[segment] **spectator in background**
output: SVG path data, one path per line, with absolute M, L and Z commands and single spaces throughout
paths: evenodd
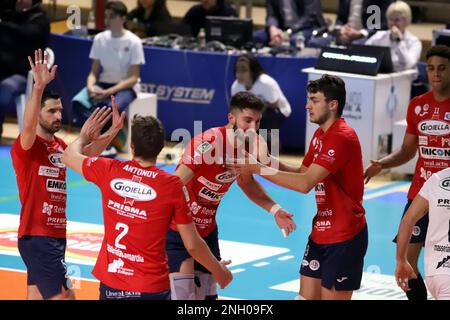
M 235 70 L 236 79 L 233 83 L 231 89 L 231 94 L 234 95 L 239 92 L 244 91 L 250 91 L 260 98 L 265 102 L 265 108 L 262 114 L 260 129 L 267 129 L 268 147 L 271 148 L 270 134 L 272 129 L 279 129 L 286 118 L 289 117 L 292 111 L 289 103 L 282 91 L 276 80 L 266 73 L 255 56 L 248 54 L 243 54 L 237 60 L 235 66 Z
M 2 135 L 4 118 L 7 112 L 13 109 L 16 99 L 20 94 L 25 93 L 26 87 L 26 77 L 29 71 L 28 56 L 33 56 L 35 48 L 45 49 L 48 43 L 50 31 L 50 23 L 46 13 L 41 7 L 41 0 L 2 0 L 0 7 L 0 141 Z
M 223 0 L 201 0 L 201 4 L 195 5 L 190 8 L 183 18 L 183 22 L 191 27 L 192 33 L 193 36 L 197 36 L 201 28 L 205 28 L 206 16 L 238 17 L 238 15 L 234 8 L 233 8 Z
M 324 47 L 328 46 L 333 42 L 339 45 L 346 45 L 353 43 L 362 44 L 378 30 L 387 30 L 387 25 L 385 13 L 388 7 L 394 0 L 340 0 L 338 13 L 335 25 L 332 32 L 328 33 L 328 36 L 324 37 L 321 35 L 313 38 L 309 41 L 308 46 L 315 47 Z M 379 20 L 381 25 L 371 25 L 377 21 L 373 15 L 378 11 L 373 11 L 370 7 L 375 5 L 380 8 L 381 16 Z
M 166 0 L 137 0 L 137 8 L 133 10 L 128 14 L 127 29 L 133 32 L 142 38 L 144 37 L 148 37 L 157 35 L 157 25 L 160 24 L 170 23 L 173 20 L 166 6 Z
M 322 14 L 322 9 L 320 0 L 267 0 L 266 3 L 267 16 L 265 29 L 258 30 L 253 33 L 254 42 L 274 46 L 281 45 L 283 38 L 283 32 L 290 28 L 292 32 L 290 41 L 293 46 L 298 36 L 302 33 L 307 42 L 310 38 L 313 30 L 325 26 L 325 21 Z
M 415 68 L 420 58 L 422 47 L 421 41 L 413 34 L 406 30 L 407 26 L 412 22 L 412 15 L 410 6 L 403 1 L 396 1 L 389 6 L 386 13 L 389 29 L 390 30 L 379 31 L 366 41 L 365 45 L 370 45 L 387 46 L 391 48 L 391 56 L 394 68 L 394 71 L 400 71 Z
M 124 3 L 120 1 L 106 3 L 105 12 L 105 24 L 107 29 L 95 36 L 89 57 L 93 60 L 91 70 L 87 78 L 86 86 L 72 99 L 73 115 L 73 123 L 81 127 L 97 106 L 107 106 L 111 108 L 110 96 L 114 95 L 120 112 L 126 111 L 130 103 L 136 98 L 139 87 L 138 83 L 140 75 L 140 66 L 145 64 L 144 52 L 141 40 L 131 32 L 124 29 L 127 13 L 127 9 Z M 122 149 L 125 144 L 126 136 L 123 131 L 120 131 L 117 138 L 113 141 L 114 147 L 110 146 L 102 156 L 115 156 L 117 152 L 116 148 Z M 106 126 L 103 130 L 107 130 L 110 126 Z

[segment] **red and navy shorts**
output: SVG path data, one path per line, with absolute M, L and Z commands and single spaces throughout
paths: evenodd
M 60 294 L 63 288 L 67 290 L 72 288 L 72 284 L 67 274 L 67 269 L 65 259 L 66 239 L 42 236 L 22 236 L 18 241 L 18 248 L 21 256 L 27 268 L 27 285 L 36 285 L 44 299 L 48 299 L 58 294 Z
M 191 257 L 185 247 L 179 232 L 169 229 L 166 236 L 166 251 L 168 259 L 169 271 L 170 273 L 179 272 L 182 262 L 187 259 Z M 219 244 L 218 239 L 218 231 L 216 227 L 210 234 L 203 239 L 206 243 L 217 260 L 220 261 L 221 259 Z M 195 270 L 210 274 L 211 272 L 206 269 L 206 268 L 196 261 L 194 259 L 194 270 Z
M 368 244 L 368 230 L 366 225 L 356 236 L 349 240 L 340 243 L 323 245 L 317 244 L 309 239 L 301 265 L 300 270 L 300 274 L 304 276 L 321 279 L 321 286 L 330 290 L 334 287 L 336 291 L 352 291 L 360 289 L 364 263 L 364 257 L 366 253 Z
M 427 231 L 428 226 L 429 222 L 429 217 L 427 212 L 423 217 L 418 220 L 415 225 L 411 236 L 410 243 L 420 243 L 424 244 L 425 242 Z M 404 211 L 402 217 L 405 215 L 408 209 L 412 203 L 412 200 L 408 200 L 407 204 L 405 206 Z M 393 240 L 393 242 L 397 243 L 397 235 Z

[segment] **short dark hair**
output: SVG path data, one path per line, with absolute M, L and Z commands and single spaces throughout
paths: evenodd
M 230 112 L 237 109 L 241 111 L 245 109 L 250 109 L 262 112 L 264 108 L 265 105 L 263 100 L 258 97 L 254 94 L 248 91 L 241 91 L 243 92 L 239 92 L 232 96 L 230 103 Z
M 141 157 L 148 160 L 152 159 L 156 159 L 164 146 L 164 128 L 161 122 L 156 118 L 152 116 L 144 116 L 135 115 L 132 121 L 131 132 L 131 142 L 134 146 L 134 155 L 137 157 Z
M 340 117 L 342 114 L 346 101 L 346 95 L 345 82 L 339 77 L 326 74 L 319 79 L 309 81 L 307 88 L 307 93 L 313 93 L 322 92 L 328 102 L 332 100 L 338 100 L 338 110 L 337 115 Z
M 426 57 L 427 61 L 430 57 L 434 56 L 438 56 L 444 58 L 445 58 L 450 61 L 450 47 L 449 47 L 445 45 L 435 45 L 428 50 L 426 54 Z
M 242 61 L 243 62 L 247 62 L 249 66 L 251 78 L 252 78 L 252 83 L 255 83 L 259 76 L 265 72 L 263 68 L 255 56 L 251 54 L 243 54 L 237 59 L 235 64 L 234 67 L 234 74 L 236 74 L 236 71 L 237 63 Z
M 126 5 L 121 1 L 110 1 L 106 3 L 105 10 L 110 10 L 114 12 L 114 14 L 118 15 L 121 17 L 127 16 L 128 11 Z
M 41 108 L 43 108 L 45 104 L 46 101 L 52 99 L 60 99 L 61 97 L 56 92 L 48 90 L 46 90 L 45 92 L 44 90 L 41 100 Z

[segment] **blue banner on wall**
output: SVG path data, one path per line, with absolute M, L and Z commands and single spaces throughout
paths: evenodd
M 145 46 L 144 51 L 146 63 L 141 69 L 141 91 L 156 93 L 158 97 L 158 117 L 164 124 L 166 131 L 166 137 L 170 139 L 172 132 L 179 128 L 188 129 L 193 136 L 194 132 L 194 121 L 202 121 L 202 130 L 217 126 L 221 126 L 227 123 L 228 103 L 230 99 L 230 87 L 235 78 L 233 71 L 235 62 L 238 56 L 218 53 L 201 52 L 150 47 Z M 283 147 L 297 148 L 304 149 L 306 112 L 305 111 L 307 75 L 301 72 L 302 68 L 310 67 L 315 65 L 316 58 L 280 57 L 264 56 L 258 58 L 267 73 L 276 79 L 292 107 L 292 114 L 285 122 L 280 132 L 280 138 Z M 73 96 L 86 85 L 86 79 L 91 67 L 89 56 L 92 41 L 67 35 L 52 34 L 49 46 L 55 52 L 55 62 L 58 66 L 57 76 L 50 87 L 61 95 L 63 102 L 65 123 L 69 122 L 72 116 L 70 102 Z

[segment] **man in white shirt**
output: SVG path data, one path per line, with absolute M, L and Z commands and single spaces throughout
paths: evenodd
M 395 276 L 398 284 L 405 292 L 409 290 L 408 284 L 408 280 L 417 277 L 412 267 L 407 260 L 407 247 L 416 222 L 425 215 L 428 210 L 429 216 L 429 221 L 425 245 L 425 253 L 424 258 L 426 282 L 430 292 L 435 299 L 442 300 L 450 300 L 450 168 L 448 168 L 433 174 L 425 183 L 409 208 L 400 225 L 397 241 L 397 267 L 395 272 Z
M 127 7 L 120 1 L 115 1 L 106 3 L 105 12 L 105 22 L 107 29 L 95 36 L 89 57 L 93 60 L 91 69 L 87 79 L 86 87 L 79 92 L 72 100 L 73 108 L 73 121 L 75 125 L 80 126 L 84 123 L 96 107 L 106 105 L 111 107 L 109 99 L 110 95 L 115 95 L 116 101 L 120 112 L 125 111 L 130 103 L 135 99 L 139 88 L 140 66 L 145 64 L 145 60 L 143 48 L 141 40 L 131 32 L 123 28 L 127 15 Z M 119 135 L 119 141 L 116 140 L 115 145 L 122 149 L 126 139 L 123 133 Z M 109 125 L 106 125 L 104 130 L 108 129 Z

